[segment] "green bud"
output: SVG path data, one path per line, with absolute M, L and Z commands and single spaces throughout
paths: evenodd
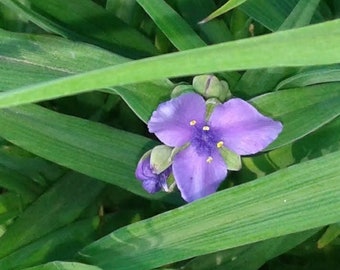
M 208 99 L 211 98 L 216 98 L 223 102 L 228 98 L 232 95 L 231 94 L 227 82 L 223 81 L 221 81 L 216 77 L 212 75 L 202 75 L 194 77 L 193 82 L 193 86 L 196 91 L 197 92 L 203 96 Z
M 241 168 L 242 167 L 241 158 L 239 155 L 223 146 L 219 148 L 219 151 L 225 161 L 227 165 L 228 170 L 235 171 L 239 171 Z
M 155 147 L 151 150 L 150 163 L 154 173 L 158 174 L 162 172 L 168 168 L 171 164 L 172 162 L 171 158 L 172 154 L 172 148 L 165 145 L 160 145 Z
M 175 98 L 185 93 L 194 92 L 194 90 L 192 86 L 191 85 L 187 85 L 181 84 L 183 85 L 177 85 L 173 90 L 171 94 L 171 98 Z

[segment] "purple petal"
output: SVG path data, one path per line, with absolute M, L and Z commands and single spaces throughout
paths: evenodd
M 141 158 L 138 163 L 137 166 L 135 173 L 136 178 L 139 180 L 143 181 L 151 178 L 155 176 L 155 175 L 152 170 L 150 163 L 150 155 L 145 158 Z
M 189 146 L 188 148 L 178 153 L 175 157 L 173 165 L 173 174 L 178 187 L 181 192 L 182 198 L 188 202 L 190 202 L 208 195 L 215 192 L 220 184 L 225 178 L 227 174 L 227 167 L 224 161 L 218 152 L 218 150 L 211 155 L 212 161 L 207 163 L 207 156 L 198 155 L 193 146 Z
M 136 178 L 142 182 L 142 185 L 145 190 L 149 193 L 154 193 L 160 191 L 162 188 L 167 189 L 167 184 L 166 182 L 171 172 L 171 168 L 166 169 L 166 170 L 159 174 L 154 174 L 150 162 L 150 156 L 146 157 L 148 158 L 142 158 L 138 163 L 135 173 Z
M 167 102 L 160 104 L 156 111 L 154 111 L 148 124 L 149 132 L 154 133 L 166 145 L 174 147 L 181 146 L 188 142 L 192 136 L 193 128 L 189 123 L 194 120 L 198 123 L 204 121 L 205 113 L 205 101 L 200 95 L 192 93 L 188 93 L 182 95 Z
M 219 130 L 219 136 L 226 147 L 240 155 L 247 155 L 257 153 L 265 148 L 276 139 L 278 135 L 282 130 L 282 125 L 281 123 L 263 115 L 256 110 L 253 106 L 241 99 L 234 98 L 215 108 L 210 118 L 210 124 L 214 127 Z

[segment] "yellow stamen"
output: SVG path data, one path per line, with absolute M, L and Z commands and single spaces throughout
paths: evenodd
M 196 120 L 192 120 L 191 122 L 190 120 L 190 125 L 193 126 L 196 124 Z
M 206 160 L 207 163 L 211 163 L 213 160 L 213 159 L 210 155 Z
M 210 129 L 210 127 L 208 126 L 203 126 L 202 130 L 203 129 L 205 131 L 209 131 Z
M 223 141 L 219 141 L 216 145 L 217 145 L 217 148 L 221 148 L 224 144 Z

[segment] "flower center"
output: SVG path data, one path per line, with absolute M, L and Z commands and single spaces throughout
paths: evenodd
M 213 151 L 216 151 L 216 148 L 221 148 L 223 145 L 223 141 L 220 140 L 217 132 L 208 125 L 204 123 L 202 126 L 202 124 L 198 124 L 195 120 L 191 120 L 190 124 L 194 130 L 193 135 L 191 140 L 191 144 L 195 149 L 198 155 L 203 156 L 207 157 L 206 158 L 207 163 L 211 163 L 213 160 L 212 155 Z

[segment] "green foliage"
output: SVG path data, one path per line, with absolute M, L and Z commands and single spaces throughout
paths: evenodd
M 235 1 L 207 0 L 59 0 L 1 0 L 0 8 L 0 269 L 57 270 L 164 269 L 260 269 L 338 269 L 340 265 L 339 255 L 340 189 L 340 19 L 340 6 L 337 0 L 247 0 Z M 232 95 L 247 99 L 263 113 L 283 123 L 283 131 L 275 142 L 255 156 L 242 157 L 242 169 L 229 174 L 217 193 L 185 205 L 176 189 L 171 193 L 148 194 L 135 178 L 134 171 L 140 157 L 158 143 L 147 131 L 145 124 L 159 104 L 168 99 L 176 85 L 191 84 L 194 75 L 213 74 L 228 82 Z

